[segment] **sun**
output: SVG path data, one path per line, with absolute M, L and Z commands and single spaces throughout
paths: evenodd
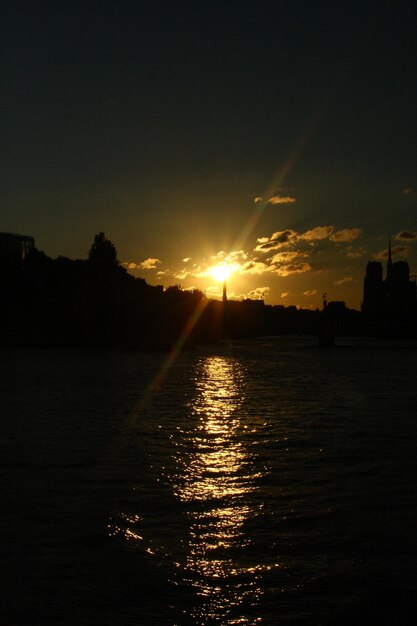
M 219 282 L 225 282 L 229 278 L 233 271 L 233 268 L 225 263 L 223 263 L 212 267 L 210 270 L 210 273 L 215 280 Z

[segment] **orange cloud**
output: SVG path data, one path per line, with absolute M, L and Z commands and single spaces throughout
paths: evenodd
M 257 239 L 259 245 L 256 246 L 255 251 L 264 253 L 286 246 L 290 243 L 295 243 L 298 239 L 298 234 L 294 231 L 290 229 L 287 229 L 283 231 L 278 231 L 272 234 L 271 238 L 262 237 Z
M 259 274 L 259 275 L 267 272 L 271 272 L 275 270 L 275 266 L 258 261 L 253 260 L 247 262 L 241 266 L 241 272 L 247 274 L 255 275 Z
M 279 275 L 285 277 L 295 273 L 302 273 L 310 271 L 314 268 L 308 263 L 295 263 L 293 264 L 285 265 L 276 269 L 275 272 Z
M 277 195 L 272 197 L 267 200 L 267 203 L 274 205 L 285 204 L 295 203 L 296 199 L 290 196 L 281 196 Z
M 157 264 L 159 264 L 162 262 L 157 258 L 147 258 L 138 265 L 139 268 L 148 270 L 155 269 L 156 269 Z
M 276 253 L 271 260 L 272 263 L 288 263 L 298 258 L 304 258 L 310 256 L 306 252 L 298 251 L 292 251 L 284 250 L 284 251 Z
M 330 237 L 330 241 L 341 242 L 351 242 L 356 239 L 362 234 L 362 230 L 359 228 L 352 228 L 350 229 L 345 229 L 334 232 Z
M 361 247 L 357 248 L 356 249 L 351 246 L 348 247 L 348 252 L 346 253 L 346 257 L 351 259 L 360 258 L 364 256 L 365 253 L 366 255 L 366 251 L 365 249 Z
M 240 294 L 236 295 L 233 292 L 229 295 L 239 300 L 244 300 L 248 299 L 253 300 L 262 300 L 269 294 L 270 288 L 268 287 L 258 287 L 244 294 Z
M 405 253 L 410 249 L 406 246 L 396 246 L 392 248 L 392 255 L 401 254 Z M 381 260 L 388 258 L 388 249 L 385 249 L 378 252 L 374 255 L 372 256 L 376 259 Z
M 296 201 L 297 200 L 293 197 L 289 196 L 283 196 L 278 195 L 270 197 L 268 200 L 265 200 L 261 197 L 259 196 L 254 198 L 254 202 L 255 204 L 264 202 L 266 204 L 277 205 L 282 204 L 286 204 L 295 203 Z
M 323 240 L 329 238 L 334 229 L 334 226 L 319 226 L 307 231 L 299 237 L 306 240 Z

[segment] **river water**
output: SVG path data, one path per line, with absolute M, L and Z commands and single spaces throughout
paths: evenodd
M 360 617 L 377 624 L 412 624 L 417 594 L 417 500 L 416 345 L 359 340 L 342 341 L 333 349 L 319 349 L 312 338 L 275 338 L 228 343 L 186 352 L 170 359 L 160 354 L 114 354 L 67 351 L 7 351 L 1 353 L 1 450 L 2 624 L 160 625 L 253 624 L 307 625 L 354 624 Z

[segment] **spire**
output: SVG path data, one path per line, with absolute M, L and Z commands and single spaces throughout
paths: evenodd
M 226 302 L 227 300 L 227 294 L 226 285 L 226 281 L 224 281 L 223 286 L 223 302 Z

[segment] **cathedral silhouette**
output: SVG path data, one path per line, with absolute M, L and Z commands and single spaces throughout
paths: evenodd
M 415 280 L 410 280 L 410 272 L 408 263 L 404 260 L 392 262 L 391 240 L 389 241 L 388 256 L 386 268 L 386 276 L 384 281 L 382 264 L 377 261 L 368 261 L 364 282 L 362 312 L 369 328 L 374 328 L 380 335 L 397 336 L 415 335 L 415 331 L 417 311 L 417 292 Z

